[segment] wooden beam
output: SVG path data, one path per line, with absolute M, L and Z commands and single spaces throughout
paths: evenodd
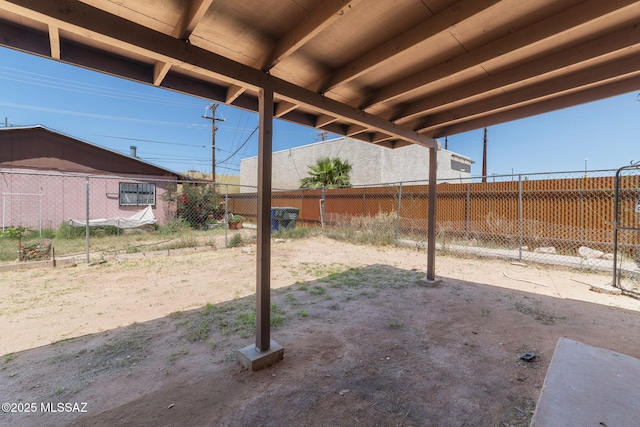
M 240 96 L 245 92 L 246 88 L 239 86 L 235 85 L 231 85 L 227 90 L 227 94 L 226 96 L 225 103 L 230 105 Z
M 436 207 L 437 199 L 436 195 L 437 189 L 437 154 L 438 150 L 433 148 L 429 150 L 429 169 L 428 196 L 427 233 L 427 280 L 431 281 L 435 281 L 435 267 L 436 239 L 436 211 L 437 213 Z
M 480 12 L 500 2 L 499 0 L 463 0 L 454 4 L 441 12 L 377 47 L 332 73 L 326 78 L 312 86 L 311 89 L 323 93 L 327 92 L 360 76 L 391 61 L 398 55 L 423 43 L 428 43 L 431 38 L 444 32 L 448 32 L 457 25 L 465 21 Z
M 639 56 L 635 55 L 618 61 L 606 63 L 599 67 L 567 75 L 560 78 L 506 93 L 502 95 L 463 106 L 457 109 L 433 115 L 428 117 L 414 128 L 420 132 L 428 132 L 435 128 L 445 127 L 463 121 L 537 102 L 546 99 L 554 98 L 566 93 L 577 92 L 586 88 L 609 81 L 621 80 L 631 76 L 640 75 L 640 69 L 638 68 Z
M 633 75 L 625 78 L 588 88 L 578 92 L 570 92 L 556 97 L 543 99 L 533 103 L 506 110 L 501 110 L 488 115 L 458 123 L 430 128 L 425 134 L 433 138 L 440 138 L 494 125 L 554 111 L 585 103 L 591 102 L 605 98 L 624 94 L 640 89 L 640 75 Z
M 485 77 L 480 81 L 476 81 L 441 92 L 415 102 L 405 107 L 400 114 L 394 116 L 393 121 L 399 124 L 408 123 L 417 117 L 432 114 L 464 104 L 493 96 L 514 87 L 522 87 L 528 82 L 533 83 L 546 76 L 549 80 L 591 66 L 596 62 L 611 61 L 616 54 L 627 56 L 640 49 L 640 28 L 633 26 L 589 42 L 571 46 L 564 50 L 522 65 L 504 70 L 500 73 Z
M 548 42 L 552 46 L 551 40 L 566 37 L 568 32 L 590 22 L 609 19 L 608 15 L 612 13 L 623 13 L 624 8 L 628 7 L 637 9 L 640 5 L 636 0 L 588 0 L 566 10 L 493 42 L 484 44 L 480 47 L 451 60 L 419 72 L 400 81 L 379 89 L 367 96 L 357 101 L 354 105 L 366 110 L 383 102 L 387 102 L 407 93 L 438 84 L 440 79 L 448 78 L 495 59 L 535 44 Z M 637 16 L 637 13 L 629 12 L 628 16 Z
M 290 112 L 294 110 L 299 106 L 298 104 L 285 101 L 282 101 L 277 104 L 275 111 L 275 118 L 279 118 Z
M 188 4 L 175 27 L 171 35 L 176 38 L 187 40 L 214 0 L 191 0 Z M 153 84 L 159 87 L 171 67 L 170 62 L 159 61 L 154 64 Z
M 183 40 L 187 40 L 212 4 L 214 0 L 190 0 L 188 4 L 175 27 L 172 33 L 172 36 Z
M 345 133 L 346 136 L 351 137 L 368 131 L 370 129 L 368 128 L 363 126 L 355 125 L 349 125 Z
M 380 133 L 375 133 L 371 135 L 370 142 L 376 144 L 380 143 L 394 139 L 394 137 L 392 136 Z
M 307 15 L 290 31 L 282 37 L 278 41 L 272 51 L 266 53 L 255 62 L 254 67 L 267 71 L 271 69 L 302 46 L 319 33 L 345 14 L 363 0 L 327 0 L 322 2 L 312 11 Z
M 395 139 L 391 140 L 387 140 L 376 143 L 375 144 L 375 145 L 390 149 L 395 149 L 406 146 L 411 144 L 404 141 L 403 141 Z
M 320 128 L 330 124 L 333 123 L 339 119 L 336 117 L 324 114 L 321 114 L 317 116 L 315 126 L 316 128 Z
M 428 147 L 434 147 L 435 143 L 432 139 L 363 111 L 275 77 L 260 70 L 255 69 L 172 37 L 103 11 L 77 0 L 66 0 L 66 9 L 59 8 L 56 3 L 33 0 L 0 0 L 0 6 L 4 9 L 43 22 L 56 24 L 65 31 L 125 50 L 158 61 L 170 63 L 173 67 L 183 68 L 207 78 L 212 78 L 242 87 L 262 88 L 268 83 L 281 98 L 290 102 L 304 104 L 324 114 L 342 117 L 349 122 L 394 135 L 401 139 Z M 97 65 L 97 69 L 101 69 L 101 65 Z
M 60 60 L 61 55 L 60 39 L 59 32 L 59 28 L 52 24 L 48 24 L 49 39 L 50 45 L 50 52 L 51 58 Z
M 172 65 L 166 62 L 159 61 L 154 64 L 153 73 L 153 84 L 156 86 L 160 86 L 162 82 L 166 76 Z
M 257 246 L 256 309 L 256 349 L 260 352 L 264 352 L 270 349 L 270 301 L 271 221 L 270 211 L 271 207 L 272 154 L 274 95 L 272 89 L 268 87 L 259 91 L 259 121 L 257 211 Z

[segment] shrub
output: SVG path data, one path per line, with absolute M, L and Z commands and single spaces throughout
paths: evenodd
M 86 231 L 86 226 L 74 227 L 65 221 L 59 227 L 55 235 L 58 238 L 65 238 L 69 239 L 85 237 Z M 101 237 L 115 235 L 120 235 L 120 230 L 116 226 L 102 226 L 100 227 L 89 227 L 89 233 L 90 237 Z
M 17 239 L 22 237 L 27 230 L 27 228 L 23 227 L 17 227 L 9 226 L 4 229 L 4 231 L 0 231 L 0 237 L 13 239 Z
M 241 246 L 243 242 L 242 237 L 240 234 L 236 234 L 230 239 L 229 244 L 229 246 L 230 248 L 237 247 Z
M 168 188 L 166 193 L 163 196 L 163 200 L 167 202 L 172 202 L 176 204 L 176 216 L 184 220 L 193 228 L 205 228 L 206 224 L 213 221 L 222 219 L 224 214 L 224 210 L 220 208 L 220 203 L 219 196 L 212 185 L 203 185 L 184 183 L 180 192 L 174 187 Z

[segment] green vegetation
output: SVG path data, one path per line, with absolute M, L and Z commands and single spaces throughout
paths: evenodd
M 11 226 L 6 228 L 2 231 L 0 231 L 0 238 L 17 239 L 21 238 L 28 229 L 23 227 L 13 227 Z
M 228 217 L 228 222 L 231 223 L 235 222 L 239 223 L 245 221 L 245 217 L 244 217 L 241 215 L 233 214 Z
M 528 315 L 532 316 L 538 321 L 543 324 L 547 325 L 551 325 L 555 324 L 555 321 L 565 319 L 562 317 L 557 317 L 551 314 L 544 311 L 540 306 L 540 301 L 534 299 L 533 305 L 525 304 L 522 302 L 516 302 L 514 305 L 514 309 L 519 312 Z
M 317 161 L 315 165 L 309 165 L 308 176 L 301 180 L 300 188 L 341 187 L 351 186 L 349 175 L 352 169 L 352 165 L 346 160 L 342 160 L 337 157 L 333 158 L 324 158 Z
M 301 239 L 310 237 L 318 235 L 322 232 L 318 227 L 296 227 L 296 228 L 277 231 L 272 233 L 272 238 L 293 239 Z
M 90 227 L 90 247 L 92 252 L 102 253 L 101 256 L 120 254 L 203 246 L 216 246 L 215 237 L 220 236 L 225 232 L 222 228 L 207 230 L 194 230 L 184 219 L 178 218 L 171 221 L 165 226 L 151 227 L 142 229 L 120 230 L 116 227 Z M 67 223 L 62 223 L 58 229 L 43 229 L 41 237 L 40 232 L 21 228 L 8 227 L 0 236 L 0 262 L 15 262 L 18 257 L 18 243 L 21 242 L 24 247 L 28 247 L 39 244 L 46 239 L 50 241 L 56 256 L 75 255 L 84 254 L 86 248 L 85 227 L 72 227 Z
M 242 246 L 243 242 L 242 236 L 239 234 L 235 234 L 230 240 L 228 246 L 231 248 L 238 247 Z
M 374 216 L 359 216 L 349 218 L 349 221 L 342 224 L 338 224 L 327 232 L 328 237 L 357 244 L 383 245 L 392 245 L 396 243 L 396 237 L 397 215 L 394 211 L 389 213 L 380 213 Z
M 176 217 L 182 219 L 194 229 L 199 229 L 206 228 L 208 224 L 222 219 L 224 215 L 224 210 L 220 205 L 220 196 L 216 193 L 214 185 L 203 185 L 197 184 L 183 183 L 180 190 L 174 185 L 170 186 L 167 191 L 163 196 L 163 201 L 174 204 L 176 208 Z

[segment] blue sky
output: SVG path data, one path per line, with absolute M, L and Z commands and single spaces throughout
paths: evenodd
M 177 171 L 197 170 L 211 172 L 211 122 L 203 118 L 210 101 L 132 82 L 0 47 L 0 125 L 41 125 L 128 155 L 131 144 L 137 146 L 138 156 L 152 163 Z M 586 158 L 588 170 L 618 168 L 640 158 L 640 111 L 639 91 L 559 111 L 494 126 L 488 128 L 488 174 L 572 171 L 584 170 Z M 257 114 L 221 105 L 215 115 L 225 121 L 217 123 L 216 146 L 216 173 L 238 174 L 240 159 L 257 155 Z M 319 141 L 318 130 L 275 120 L 274 125 L 274 152 Z M 481 175 L 483 129 L 448 137 L 448 149 L 473 159 L 472 176 Z

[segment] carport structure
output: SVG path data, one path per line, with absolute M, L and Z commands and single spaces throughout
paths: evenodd
M 183 92 L 259 113 L 260 121 L 258 173 L 257 327 L 255 351 L 265 355 L 272 349 L 269 326 L 270 288 L 270 222 L 272 125 L 274 117 L 391 148 L 414 143 L 430 148 L 427 279 L 435 280 L 435 182 L 438 144 L 437 138 L 640 89 L 640 0 L 130 0 L 0 0 L 0 44 L 5 46 L 152 85 Z

